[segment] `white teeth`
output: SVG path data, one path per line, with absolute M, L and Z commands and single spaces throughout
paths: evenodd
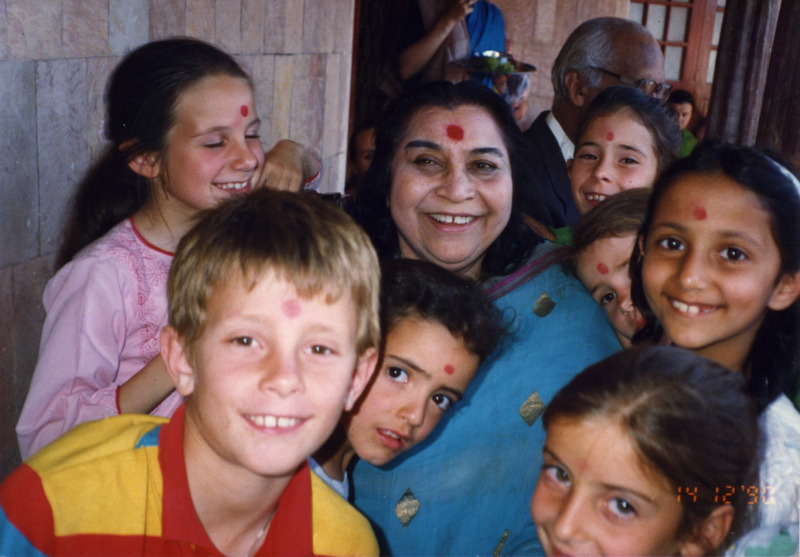
M 700 309 L 698 306 L 686 304 L 686 303 L 676 300 L 672 300 L 672 306 L 679 311 L 692 315 L 696 315 L 700 313 Z
M 217 187 L 223 190 L 240 190 L 244 188 L 248 185 L 247 181 L 243 182 L 233 182 L 221 184 L 217 184 Z
M 247 415 L 246 417 L 255 424 L 260 427 L 275 428 L 288 428 L 296 426 L 301 421 L 297 418 L 279 417 L 268 415 Z
M 467 224 L 475 220 L 475 217 L 467 216 L 454 216 L 450 215 L 430 214 L 431 218 L 436 221 L 441 223 L 448 224 Z
M 384 429 L 385 430 L 380 430 L 382 431 L 384 435 L 391 437 L 397 440 L 400 440 L 401 438 L 399 436 L 392 432 Z
M 598 202 L 602 201 L 607 198 L 607 196 L 603 194 L 586 194 L 586 199 L 591 202 Z

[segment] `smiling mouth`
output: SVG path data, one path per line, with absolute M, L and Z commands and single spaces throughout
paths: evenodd
M 604 194 L 596 193 L 588 193 L 584 195 L 585 199 L 591 204 L 597 204 L 606 199 L 608 196 Z
M 249 186 L 249 180 L 242 182 L 232 182 L 217 184 L 214 186 L 225 191 L 237 191 L 245 189 Z
M 690 304 L 675 299 L 669 298 L 670 305 L 680 313 L 692 316 L 711 313 L 717 309 L 713 306 Z
M 274 429 L 289 429 L 295 427 L 304 421 L 302 418 L 268 415 L 256 415 L 246 414 L 245 418 L 256 426 Z
M 439 223 L 446 224 L 455 224 L 460 225 L 469 224 L 477 218 L 473 216 L 459 216 L 447 215 L 432 213 L 427 215 L 433 220 Z

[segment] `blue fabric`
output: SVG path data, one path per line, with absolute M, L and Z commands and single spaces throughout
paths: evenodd
M 44 557 L 45 554 L 41 552 L 29 542 L 25 536 L 10 522 L 2 508 L 0 508 L 0 555 L 5 556 L 16 556 L 21 557 L 25 556 L 36 557 Z
M 506 47 L 505 23 L 501 10 L 496 6 L 485 0 L 479 0 L 475 5 L 471 13 L 467 17 L 466 23 L 470 40 L 470 55 L 488 50 L 504 52 Z
M 467 16 L 466 21 L 470 41 L 469 50 L 469 56 L 489 50 L 504 52 L 506 47 L 505 24 L 501 10 L 486 0 L 479 0 L 475 5 L 473 11 Z M 473 74 L 472 78 L 484 83 L 489 88 L 493 87 L 492 77 L 484 74 Z
M 514 334 L 497 353 L 484 363 L 454 413 L 446 415 L 439 427 L 428 440 L 381 469 L 359 460 L 354 469 L 351 482 L 355 505 L 372 521 L 384 555 L 492 555 L 502 541 L 501 555 L 515 550 L 525 554 L 542 554 L 530 516 L 530 500 L 541 468 L 544 431 L 539 418 L 530 427 L 518 410 L 535 390 L 545 404 L 577 372 L 619 349 L 619 344 L 603 312 L 577 280 L 565 274 L 556 264 L 495 301 L 507 316 L 514 316 Z M 398 519 L 394 508 L 408 488 L 420 502 L 420 508 L 405 528 Z M 539 301 L 544 292 L 556 305 L 542 318 L 532 310 L 546 305 Z M 533 258 L 541 257 L 553 244 L 542 244 Z

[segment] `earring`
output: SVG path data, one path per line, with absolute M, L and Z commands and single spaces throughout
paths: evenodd
M 388 196 L 385 201 L 385 204 L 386 208 L 390 208 L 390 204 Z

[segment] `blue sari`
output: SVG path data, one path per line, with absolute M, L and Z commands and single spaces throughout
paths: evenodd
M 538 418 L 550 398 L 580 370 L 621 348 L 603 311 L 575 278 L 564 273 L 559 266 L 546 264 L 553 245 L 545 244 L 538 248 L 532 262 L 513 275 L 488 285 L 487 291 L 507 317 L 513 317 L 513 335 L 484 363 L 454 412 L 447 414 L 429 439 L 381 469 L 359 460 L 352 473 L 354 504 L 371 520 L 384 555 L 450 555 L 543 554 L 530 515 L 530 500 L 541 469 L 545 432 Z

